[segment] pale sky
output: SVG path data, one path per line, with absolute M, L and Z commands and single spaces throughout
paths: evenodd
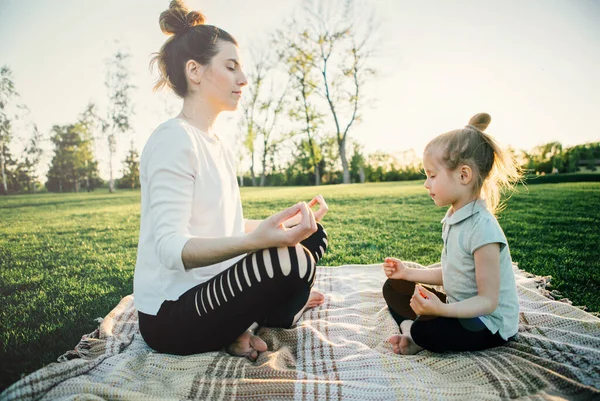
M 370 153 L 377 150 L 397 152 L 413 149 L 420 155 L 425 144 L 436 135 L 465 125 L 471 115 L 483 111 L 491 113 L 492 121 L 488 131 L 503 144 L 524 150 L 549 141 L 559 141 L 566 146 L 600 140 L 600 129 L 596 122 L 600 110 L 600 1 L 590 0 L 374 0 L 369 2 L 381 19 L 379 35 L 382 41 L 375 64 L 379 74 L 365 90 L 371 100 L 369 108 L 364 110 L 361 124 L 350 133 Z M 168 6 L 169 0 L 26 0 L 0 0 L 0 64 L 10 66 L 21 103 L 29 106 L 31 119 L 44 132 L 49 132 L 51 125 L 73 123 L 90 100 L 102 107 L 106 104 L 105 61 L 117 50 L 116 39 L 133 55 L 130 65 L 136 89 L 133 98 L 136 113 L 133 123 L 136 144 L 140 150 L 153 129 L 167 117 L 164 94 L 153 94 L 151 89 L 154 78 L 147 69 L 150 54 L 158 50 L 166 38 L 159 29 L 158 17 Z M 300 1 L 249 0 L 188 0 L 188 6 L 203 10 L 209 23 L 224 29 L 238 39 L 242 56 L 248 58 L 251 46 L 278 27 L 299 7 Z M 234 112 L 221 115 L 218 127 L 220 135 L 233 139 L 237 126 Z M 121 152 L 128 148 L 128 140 L 122 140 Z M 107 160 L 100 154 L 101 164 Z

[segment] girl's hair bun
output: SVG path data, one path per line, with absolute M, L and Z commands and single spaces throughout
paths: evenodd
M 491 121 L 491 116 L 487 113 L 479 113 L 472 116 L 467 124 L 483 132 L 489 125 Z
M 203 25 L 205 21 L 205 17 L 200 11 L 189 10 L 182 0 L 172 0 L 169 6 L 169 9 L 161 13 L 159 20 L 160 27 L 162 32 L 168 35 L 176 35 L 181 33 L 188 28 L 198 25 Z

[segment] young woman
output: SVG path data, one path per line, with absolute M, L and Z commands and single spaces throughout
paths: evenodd
M 326 234 L 319 222 L 329 209 L 321 195 L 307 203 L 301 202 L 262 221 L 243 219 L 241 201 L 231 154 L 212 127 L 221 111 L 235 110 L 247 81 L 243 71 L 235 39 L 222 29 L 204 24 L 204 17 L 200 12 L 188 10 L 181 1 L 172 1 L 168 10 L 160 15 L 160 25 L 163 32 L 171 36 L 151 61 L 158 65 L 160 76 L 155 89 L 167 86 L 183 99 L 183 107 L 178 116 L 161 124 L 148 139 L 141 156 L 140 177 L 142 190 L 140 235 L 134 281 L 134 294 L 141 334 L 149 346 L 160 352 L 182 355 L 224 349 L 231 354 L 255 360 L 259 352 L 267 349 L 266 343 L 251 331 L 257 326 L 291 327 L 305 309 L 323 304 L 324 295 L 310 291 L 315 277 L 316 263 L 328 247 Z M 311 207 L 317 204 L 321 207 L 313 214 Z

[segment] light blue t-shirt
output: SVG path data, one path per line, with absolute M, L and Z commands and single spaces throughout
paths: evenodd
M 493 243 L 500 243 L 500 287 L 498 307 L 489 315 L 479 317 L 485 325 L 492 333 L 499 332 L 500 336 L 505 340 L 517 333 L 519 307 L 515 280 L 509 248 L 505 235 L 493 214 L 487 208 L 484 200 L 476 200 L 464 206 L 452 214 L 450 209 L 442 221 L 443 227 L 442 238 L 444 242 L 444 247 L 442 253 L 442 268 L 443 286 L 447 295 L 447 303 L 459 302 L 478 295 L 474 258 L 474 252 L 482 246 Z

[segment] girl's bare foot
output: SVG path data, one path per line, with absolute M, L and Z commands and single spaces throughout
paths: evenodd
M 400 340 L 398 345 L 400 354 L 405 355 L 413 355 L 419 352 L 424 349 L 416 344 L 409 335 L 401 335 Z
M 226 347 L 226 352 L 234 356 L 238 356 L 247 357 L 251 361 L 256 361 L 259 352 L 267 351 L 267 345 L 262 339 L 248 330 L 247 330 L 238 337 L 235 342 Z
M 307 310 L 321 305 L 324 303 L 325 297 L 323 294 L 317 291 L 311 291 L 308 299 L 305 305 L 295 316 L 292 325 L 295 325 L 298 321 L 303 313 Z
M 413 355 L 424 349 L 416 344 L 413 340 L 411 334 L 411 329 L 413 321 L 408 319 L 403 321 L 400 325 L 400 330 L 402 334 L 399 339 L 397 345 L 399 353 L 394 350 L 394 352 L 404 355 Z

